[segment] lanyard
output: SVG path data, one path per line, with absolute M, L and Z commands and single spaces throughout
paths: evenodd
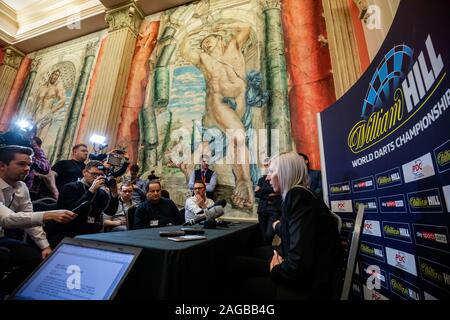
M 8 206 L 7 206 L 9 209 L 12 204 L 15 198 L 15 191 L 12 196 L 12 198 Z

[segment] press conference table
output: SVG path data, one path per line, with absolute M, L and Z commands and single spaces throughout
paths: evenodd
M 223 298 L 225 293 L 222 288 L 230 284 L 225 278 L 224 273 L 227 262 L 232 255 L 244 254 L 257 244 L 258 232 L 258 227 L 256 223 L 246 222 L 241 222 L 227 227 L 219 227 L 215 229 L 205 229 L 205 235 L 208 239 L 182 242 L 175 242 L 159 235 L 160 231 L 171 231 L 180 230 L 180 226 L 174 226 L 118 232 L 102 233 L 78 236 L 78 238 L 143 248 L 140 256 L 121 289 L 120 298 L 131 299 L 187 299 L 191 300 L 200 299 L 214 299 Z

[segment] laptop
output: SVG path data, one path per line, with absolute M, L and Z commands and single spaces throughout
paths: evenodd
M 142 249 L 134 247 L 112 244 L 83 239 L 65 238 L 56 248 L 48 258 L 42 262 L 26 280 L 13 292 L 11 299 L 22 300 L 112 300 L 117 293 L 139 255 Z

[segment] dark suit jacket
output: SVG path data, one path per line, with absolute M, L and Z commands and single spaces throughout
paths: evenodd
M 333 288 L 335 277 L 341 265 L 342 250 L 338 230 L 337 222 L 323 201 L 319 200 L 309 191 L 301 187 L 296 187 L 288 191 L 284 200 L 280 222 L 277 226 L 276 231 L 282 240 L 281 254 L 284 259 L 282 263 L 274 267 L 271 272 L 271 276 L 274 281 L 295 290 L 303 292 L 302 296 L 310 298 L 318 297 L 322 298 L 330 298 L 334 295 Z
M 138 229 L 154 227 L 160 227 L 165 226 L 170 223 L 174 225 L 178 225 L 182 223 L 182 217 L 180 214 L 178 209 L 173 201 L 169 199 L 161 198 L 159 202 L 155 204 L 147 200 L 139 205 L 135 212 L 134 219 L 134 229 Z M 155 225 L 151 225 L 151 221 L 154 221 Z
M 57 209 L 65 209 L 72 210 L 78 207 L 75 211 L 79 216 L 67 224 L 58 224 L 54 226 L 55 231 L 71 232 L 75 235 L 92 233 L 96 233 L 101 231 L 103 225 L 102 220 L 102 214 L 103 212 L 109 215 L 113 215 L 117 212 L 118 204 L 118 197 L 111 197 L 104 189 L 99 189 L 95 194 L 88 191 L 89 187 L 85 185 L 80 181 L 65 184 L 60 193 L 57 204 Z M 88 223 L 88 216 L 94 218 L 95 222 L 93 223 Z M 87 201 L 84 205 L 81 204 Z

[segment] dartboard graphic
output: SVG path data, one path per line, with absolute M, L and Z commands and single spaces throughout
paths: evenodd
M 402 44 L 394 47 L 387 53 L 378 66 L 371 80 L 363 105 L 361 117 L 367 119 L 371 113 L 380 109 L 384 106 L 388 106 L 392 99 L 392 95 L 396 89 L 412 67 L 413 61 L 413 49 L 406 45 Z

